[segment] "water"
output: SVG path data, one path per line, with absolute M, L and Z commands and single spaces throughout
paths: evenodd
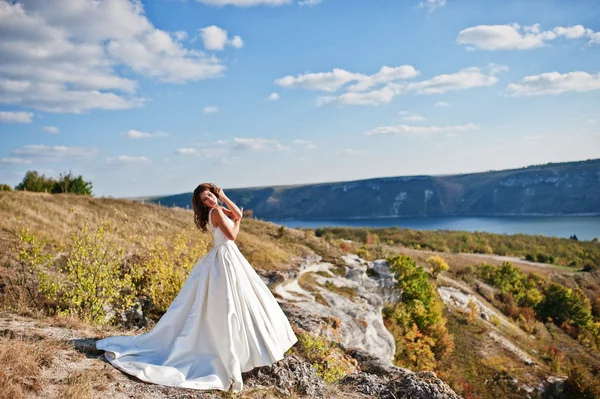
M 419 230 L 449 230 L 480 231 L 503 234 L 515 234 L 519 233 L 533 235 L 541 235 L 568 238 L 574 234 L 581 240 L 590 240 L 596 237 L 600 237 L 600 216 L 563 216 L 559 217 L 438 217 L 416 218 L 380 218 L 313 220 L 271 220 L 272 222 L 292 228 L 300 227 L 305 228 L 334 227 L 342 226 L 349 227 L 389 227 L 394 226 Z

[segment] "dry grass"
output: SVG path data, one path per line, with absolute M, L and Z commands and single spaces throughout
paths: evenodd
M 76 371 L 67 377 L 63 382 L 63 386 L 58 397 L 65 399 L 90 399 L 94 397 L 94 392 L 107 390 L 107 381 L 110 381 L 114 379 L 113 375 L 109 371 L 109 370 L 107 366 L 100 368 L 99 367 Z
M 43 389 L 43 382 L 41 378 L 41 374 L 43 369 L 51 366 L 54 358 L 53 354 L 57 347 L 65 347 L 63 343 L 58 342 L 54 340 L 37 340 L 30 338 L 17 337 L 10 331 L 5 331 L 5 336 L 0 339 L 0 397 L 13 398 L 13 399 L 26 397 L 29 392 L 33 392 L 40 393 Z
M 329 281 L 325 283 L 324 287 L 330 291 L 337 294 L 345 297 L 351 300 L 351 301 L 355 301 L 356 299 L 356 289 L 353 287 L 342 286 L 338 286 L 333 283 Z
M 65 249 L 64 244 L 73 232 L 80 231 L 86 221 L 93 231 L 101 221 L 112 220 L 118 225 L 120 238 L 127 240 L 136 235 L 155 238 L 164 238 L 168 243 L 177 233 L 187 232 L 199 241 L 211 242 L 210 232 L 203 234 L 195 228 L 193 221 L 193 212 L 187 209 L 162 207 L 158 205 L 123 199 L 101 198 L 63 194 L 53 194 L 16 191 L 14 192 L 0 192 L 0 265 L 15 262 L 15 255 L 18 232 L 27 225 L 33 234 L 37 236 L 44 245 L 48 253 L 58 254 Z M 286 270 L 294 266 L 300 257 L 316 253 L 328 261 L 342 264 L 340 257 L 343 253 L 339 248 L 330 245 L 323 240 L 301 230 L 291 229 L 282 230 L 277 224 L 251 219 L 243 219 L 242 229 L 236 242 L 252 266 L 259 270 Z

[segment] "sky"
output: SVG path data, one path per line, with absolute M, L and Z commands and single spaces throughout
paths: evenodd
M 600 158 L 600 3 L 596 0 L 186 0 L 60 0 L 0 1 L 0 182 L 16 186 L 30 169 L 54 178 L 69 171 L 92 182 L 95 196 L 136 197 L 191 192 L 199 183 L 212 182 L 226 188 L 330 182 L 403 175 L 439 175 L 507 169 L 536 164 Z

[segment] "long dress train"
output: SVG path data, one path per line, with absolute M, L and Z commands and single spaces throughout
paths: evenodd
M 241 253 L 234 241 L 227 239 L 221 229 L 212 225 L 209 212 L 209 229 L 214 237 L 214 247 L 195 264 L 181 290 L 168 309 L 150 332 L 136 336 L 115 336 L 96 341 L 96 348 L 105 351 L 105 358 L 115 367 L 144 381 L 169 386 L 197 389 L 213 389 L 241 391 L 243 387 L 242 373 L 257 367 L 271 364 L 282 359 L 284 354 L 297 340 L 286 317 L 270 291 Z M 232 226 L 233 221 L 226 219 Z

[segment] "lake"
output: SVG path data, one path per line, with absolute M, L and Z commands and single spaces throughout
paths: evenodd
M 581 240 L 591 240 L 596 237 L 600 237 L 600 216 L 561 216 L 559 217 L 449 217 L 405 218 L 378 218 L 314 220 L 269 220 L 275 223 L 292 228 L 300 227 L 305 228 L 334 227 L 342 226 L 353 227 L 389 227 L 394 226 L 419 230 L 451 230 L 480 231 L 503 234 L 522 234 L 552 236 L 567 238 L 574 234 Z

